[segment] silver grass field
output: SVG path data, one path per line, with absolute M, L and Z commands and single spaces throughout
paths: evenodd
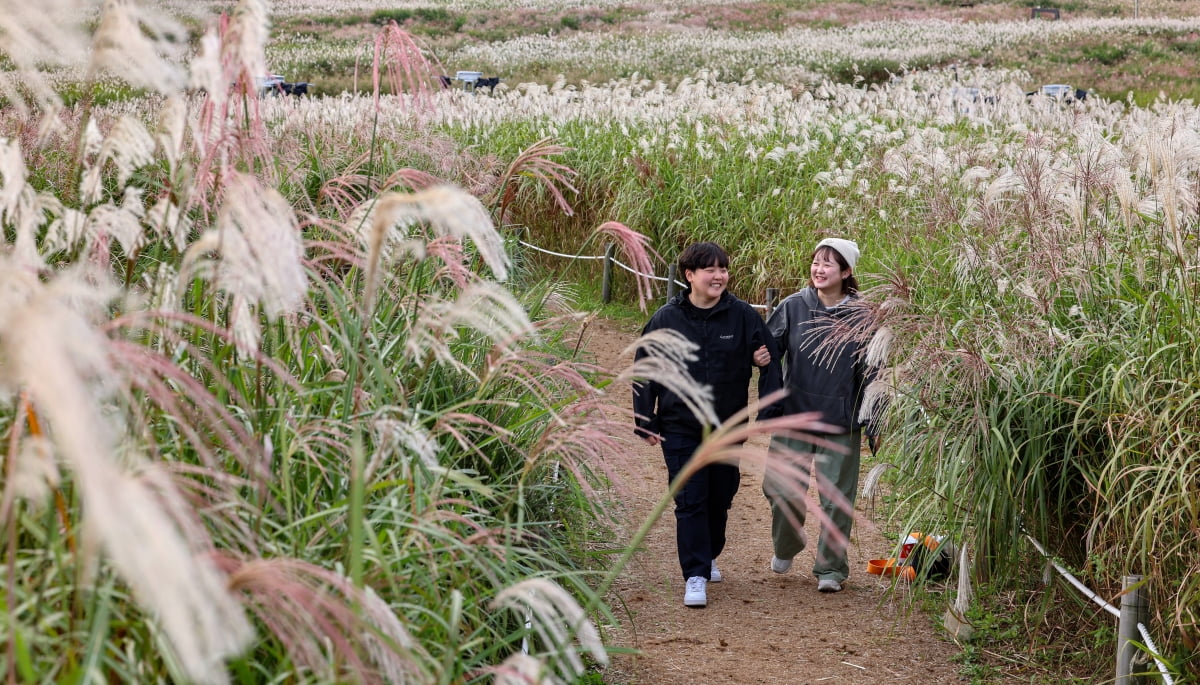
M 868 406 L 885 428 L 879 454 L 898 529 L 943 530 L 968 550 L 979 607 L 1034 612 L 1042 560 L 1022 541 L 1028 532 L 1112 602 L 1130 572 L 1147 576 L 1158 656 L 1179 679 L 1200 672 L 1200 456 L 1200 108 L 1165 97 L 1148 107 L 1096 98 L 1069 102 L 1027 93 L 1026 74 L 977 68 L 899 70 L 883 85 L 834 81 L 819 75 L 875 58 L 925 64 L 1000 41 L 1051 40 L 1071 32 L 1186 34 L 1200 29 L 1194 18 L 974 25 L 943 42 L 944 25 L 886 21 L 838 32 L 783 31 L 769 47 L 736 35 L 656 35 L 625 46 L 526 38 L 480 45 L 443 59 L 508 73 L 550 58 L 553 71 L 602 54 L 634 75 L 602 82 L 504 82 L 491 96 L 435 87 L 439 66 L 396 24 L 330 58 L 358 62 L 361 92 L 324 97 L 258 97 L 253 78 L 314 57 L 272 50 L 271 18 L 317 11 L 318 3 L 51 1 L 34 6 L 5 0 L 0 17 L 0 226 L 0 382 L 2 388 L 3 659 L 6 682 L 183 682 L 576 683 L 603 670 L 614 613 L 604 595 L 652 520 L 630 541 L 614 541 L 604 505 L 618 486 L 607 477 L 633 431 L 605 394 L 614 379 L 655 378 L 704 407 L 708 392 L 679 371 L 691 350 L 672 338 L 640 341 L 663 351 L 653 367 L 601 370 L 575 354 L 598 273 L 537 259 L 518 240 L 585 255 L 616 243 L 622 260 L 661 274 L 683 244 L 714 239 L 738 257 L 738 295 L 757 303 L 768 286 L 789 292 L 804 284 L 810 245 L 826 235 L 852 235 L 865 249 L 859 269 L 873 323 L 858 330 L 881 374 Z M 730 458 L 749 434 L 819 428 L 804 416 L 715 430 L 696 463 Z M 625 296 L 653 308 L 656 283 L 628 279 Z M 1112 635 L 1076 647 L 1110 656 Z

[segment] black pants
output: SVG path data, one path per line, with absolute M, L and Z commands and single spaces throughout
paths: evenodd
M 676 532 L 679 561 L 684 580 L 697 575 L 708 580 L 712 561 L 723 551 L 726 541 L 726 527 L 729 510 L 740 483 L 740 471 L 737 465 L 719 463 L 706 466 L 691 476 L 675 497 Z M 699 436 L 667 434 L 663 436 L 662 447 L 668 472 L 668 482 L 672 482 L 701 443 Z

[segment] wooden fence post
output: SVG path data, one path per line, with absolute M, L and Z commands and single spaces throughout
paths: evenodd
M 766 288 L 766 314 L 765 316 L 769 318 L 770 315 L 774 310 L 778 303 L 779 297 L 779 288 Z
M 603 266 L 602 295 L 601 293 L 602 303 L 607 304 L 611 302 L 612 296 L 613 262 L 616 247 L 615 243 L 609 243 L 606 248 Z
M 1149 609 L 1142 583 L 1143 576 L 1137 575 L 1123 576 L 1123 583 L 1120 608 L 1117 643 L 1117 667 L 1115 685 L 1131 685 L 1144 681 L 1144 678 L 1133 674 L 1144 669 L 1145 660 L 1142 654 L 1130 641 L 1141 641 L 1137 625 L 1140 623 L 1145 624 L 1149 617 Z
M 677 284 L 677 264 L 672 263 L 668 266 L 667 283 L 667 299 L 668 301 L 678 292 L 679 288 Z

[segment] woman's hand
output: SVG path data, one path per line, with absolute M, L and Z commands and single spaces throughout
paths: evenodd
M 753 354 L 753 363 L 759 367 L 766 367 L 771 360 L 769 351 L 765 345 L 758 348 Z

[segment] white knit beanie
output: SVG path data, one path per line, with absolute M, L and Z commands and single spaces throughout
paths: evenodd
M 845 260 L 851 270 L 855 268 L 860 252 L 856 242 L 850 240 L 839 238 L 826 238 L 817 243 L 817 249 L 824 247 L 830 247 L 841 255 Z

